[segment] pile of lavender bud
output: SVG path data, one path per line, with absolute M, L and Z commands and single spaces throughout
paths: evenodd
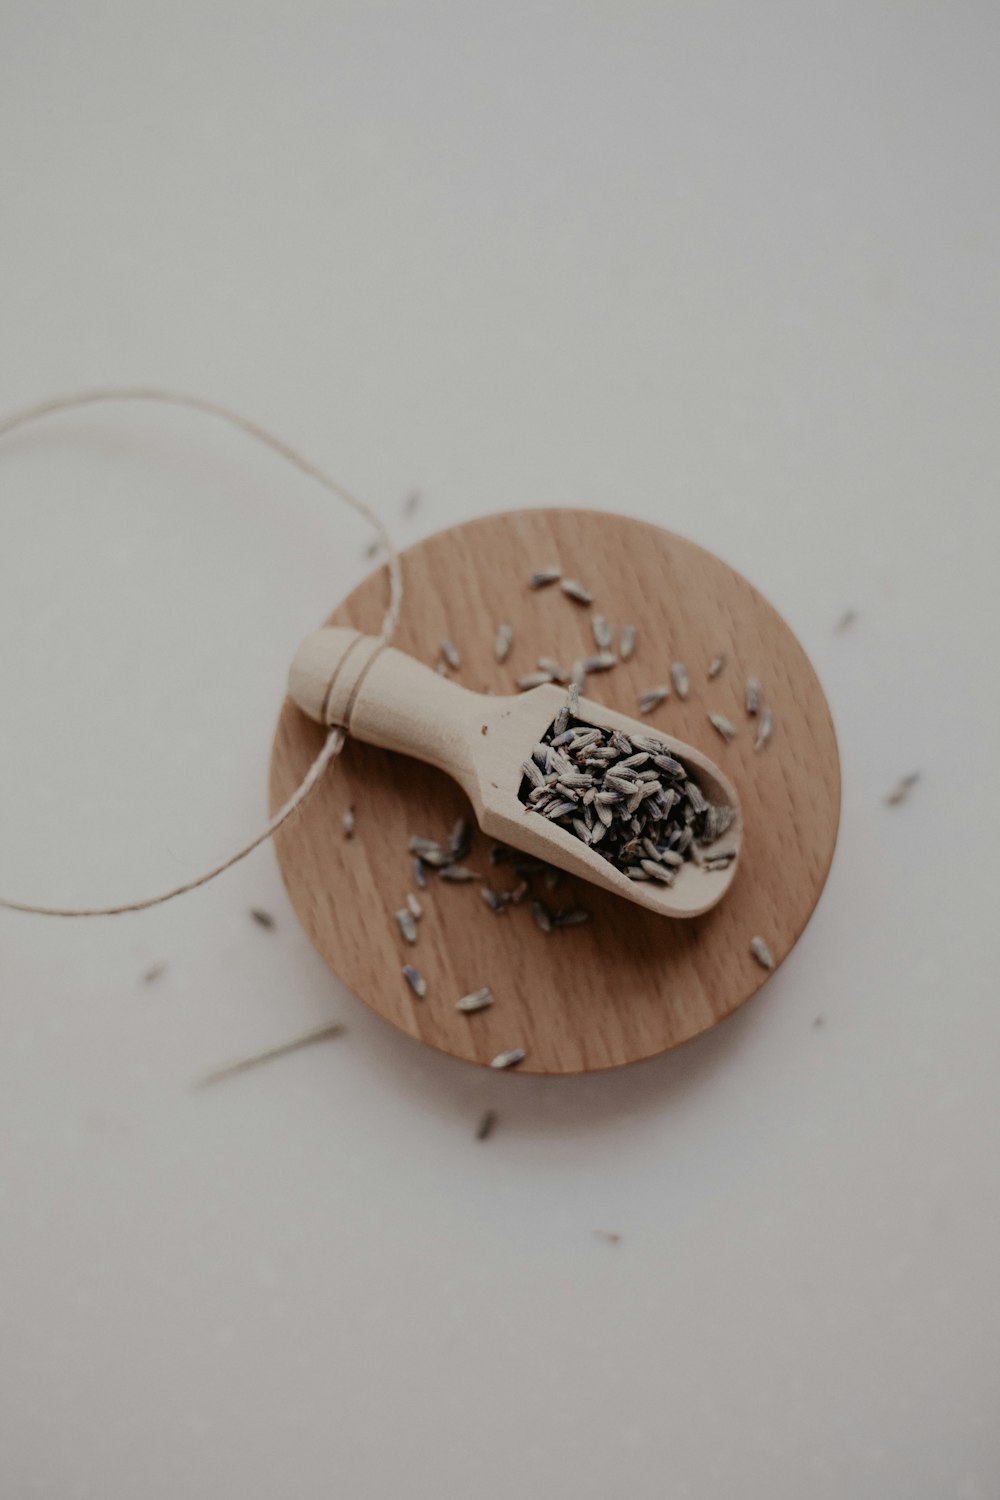
M 735 812 L 726 804 L 710 804 L 686 767 L 656 736 L 637 736 L 600 728 L 575 718 L 568 704 L 558 715 L 524 766 L 518 797 L 534 811 L 580 838 L 633 880 L 673 884 L 683 864 L 689 860 L 709 870 L 726 868 L 736 856 L 735 848 L 712 848 L 731 826 Z

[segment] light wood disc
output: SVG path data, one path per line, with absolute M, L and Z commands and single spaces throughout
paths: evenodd
M 415 761 L 350 742 L 305 807 L 274 839 L 285 883 L 300 920 L 327 964 L 369 1007 L 408 1035 L 461 1059 L 485 1065 L 503 1050 L 521 1047 L 528 1054 L 519 1071 L 549 1074 L 586 1072 L 636 1062 L 683 1043 L 730 1014 L 759 989 L 768 977 L 750 955 L 750 938 L 763 935 L 779 965 L 802 932 L 820 896 L 832 859 L 839 821 L 840 769 L 832 717 L 814 669 L 785 621 L 743 577 L 706 550 L 654 525 L 598 512 L 563 509 L 513 512 L 478 519 L 432 536 L 401 554 L 406 599 L 394 645 L 431 664 L 446 636 L 458 645 L 463 663 L 454 678 L 470 688 L 507 693 L 544 653 L 567 665 L 595 650 L 588 611 L 554 588 L 528 589 L 530 572 L 551 562 L 592 589 L 596 609 L 616 626 L 633 621 L 639 637 L 633 660 L 588 679 L 587 695 L 638 717 L 637 694 L 669 678 L 673 660 L 686 662 L 692 687 L 686 703 L 673 694 L 647 721 L 708 753 L 736 784 L 745 816 L 745 847 L 734 887 L 715 910 L 695 920 L 668 920 L 569 877 L 541 896 L 549 905 L 582 905 L 591 913 L 590 925 L 544 934 L 533 922 L 528 902 L 496 917 L 481 899 L 477 885 L 444 884 L 430 874 L 417 946 L 404 944 L 392 916 L 414 885 L 406 842 L 413 833 L 442 839 L 468 804 L 446 776 Z M 323 731 L 286 701 L 277 727 L 269 779 L 272 810 L 288 799 L 320 748 Z M 328 621 L 377 634 L 388 594 L 384 567 L 357 588 Z M 756 722 L 744 710 L 745 681 L 758 676 L 776 721 L 771 744 L 755 753 Z M 509 866 L 490 867 L 488 841 L 477 831 L 468 863 L 499 889 L 516 883 Z M 470 1016 L 455 1011 L 456 999 L 488 983 L 497 997 L 491 1008 Z M 494 631 L 504 619 L 514 626 L 514 645 L 503 666 L 494 661 Z M 408 961 L 424 973 L 429 993 L 418 1001 L 401 976 Z M 728 746 L 707 720 L 708 711 L 722 711 L 739 729 Z M 345 840 L 340 819 L 348 806 L 356 809 L 356 836 Z M 707 680 L 708 663 L 719 652 L 727 658 L 721 676 Z

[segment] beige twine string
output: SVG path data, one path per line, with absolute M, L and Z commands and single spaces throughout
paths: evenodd
M 381 520 L 370 507 L 286 443 L 251 420 L 214 401 L 154 388 L 125 387 L 96 389 L 42 402 L 0 419 L 0 438 L 47 416 L 101 403 L 116 402 L 159 403 L 198 411 L 228 423 L 282 457 L 346 503 L 372 525 L 387 556 L 390 584 L 390 597 L 379 638 L 387 643 L 394 634 L 402 605 L 403 589 L 399 557 Z M 257 835 L 211 869 L 158 895 L 110 906 L 75 908 L 46 906 L 0 897 L 0 908 L 53 917 L 111 916 L 153 908 L 209 883 L 252 853 L 275 834 L 304 803 L 344 745 L 345 731 L 334 727 L 297 790 Z

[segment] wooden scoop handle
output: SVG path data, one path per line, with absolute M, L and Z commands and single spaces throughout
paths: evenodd
M 663 746 L 683 762 L 710 801 L 729 804 L 735 817 L 726 837 L 738 854 L 724 869 L 692 872 L 687 865 L 674 886 L 630 880 L 618 866 L 572 832 L 531 811 L 518 797 L 521 762 L 544 734 L 565 702 L 565 690 L 548 683 L 513 697 L 478 694 L 464 688 L 378 640 L 347 629 L 327 628 L 307 637 L 296 656 L 289 678 L 290 697 L 312 718 L 324 724 L 344 726 L 356 738 L 376 746 L 421 759 L 450 775 L 465 790 L 480 828 L 490 836 L 666 916 L 697 916 L 721 900 L 735 875 L 743 831 L 736 792 L 717 766 L 697 749 L 664 735 Z M 645 733 L 644 725 L 583 698 L 578 711 L 587 722 L 629 734 Z
M 340 725 L 365 743 L 418 758 L 445 771 L 470 790 L 475 779 L 470 750 L 482 715 L 483 697 L 450 681 L 412 657 L 350 629 L 330 627 L 307 635 L 295 656 L 289 675 L 289 696 L 311 719 L 329 726 Z

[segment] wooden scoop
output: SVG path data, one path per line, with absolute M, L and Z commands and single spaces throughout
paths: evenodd
M 289 696 L 312 719 L 327 726 L 340 725 L 361 741 L 422 760 L 446 772 L 464 788 L 483 833 L 663 915 L 691 918 L 711 908 L 722 898 L 734 878 L 742 843 L 742 819 L 735 789 L 708 757 L 687 745 L 583 697 L 573 717 L 600 728 L 662 740 L 670 754 L 683 761 L 710 802 L 728 804 L 736 814 L 724 837 L 725 847 L 736 849 L 736 856 L 726 869 L 706 870 L 686 860 L 673 885 L 632 880 L 579 837 L 529 809 L 518 797 L 523 764 L 567 700 L 565 689 L 546 684 L 512 697 L 473 693 L 378 639 L 344 628 L 325 628 L 308 635 L 298 650 L 289 675 Z

